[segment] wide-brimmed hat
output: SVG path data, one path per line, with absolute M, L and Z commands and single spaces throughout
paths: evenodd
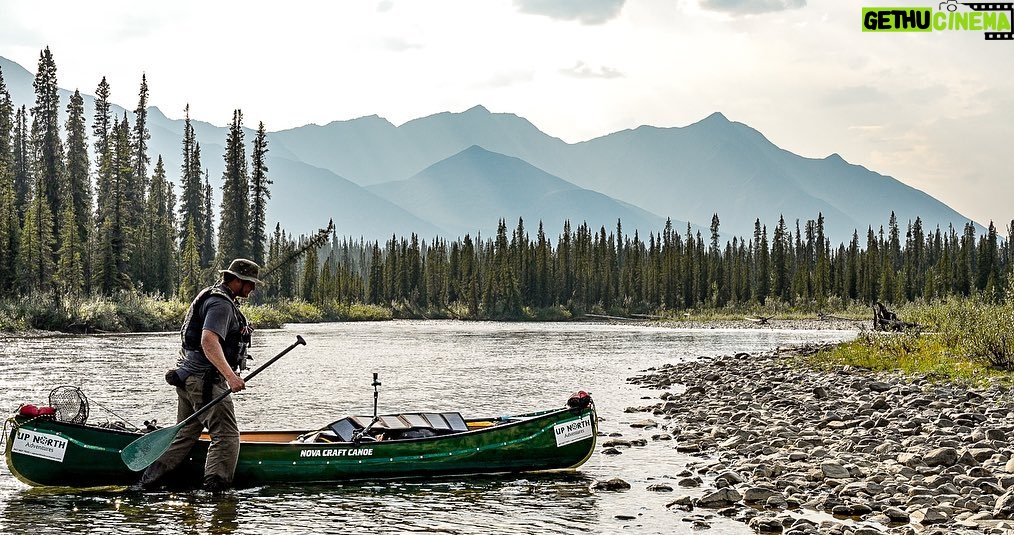
M 260 267 L 254 262 L 249 259 L 238 258 L 233 260 L 227 269 L 218 271 L 221 274 L 228 273 L 242 280 L 252 282 L 259 285 L 263 282 L 257 278 Z

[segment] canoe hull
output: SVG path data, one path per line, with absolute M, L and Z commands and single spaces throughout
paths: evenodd
M 508 423 L 453 434 L 406 440 L 318 443 L 242 441 L 234 485 L 241 487 L 275 483 L 314 483 L 336 481 L 391 479 L 467 474 L 483 474 L 575 469 L 587 460 L 594 448 L 597 425 L 594 407 L 582 409 L 560 409 L 526 415 Z M 92 487 L 134 484 L 140 475 L 125 466 L 119 452 L 140 435 L 135 433 L 61 422 L 48 418 L 30 418 L 16 416 L 11 418 L 14 428 L 6 438 L 5 457 L 12 474 L 25 483 L 35 486 Z M 192 485 L 201 481 L 208 443 L 202 440 L 193 450 L 189 459 L 171 474 L 168 484 Z

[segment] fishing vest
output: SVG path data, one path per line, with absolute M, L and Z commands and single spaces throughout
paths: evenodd
M 210 364 L 203 352 L 201 345 L 201 340 L 204 322 L 203 306 L 206 300 L 215 297 L 224 298 L 232 307 L 239 324 L 239 329 L 229 331 L 221 345 L 228 364 L 234 369 L 238 368 L 245 364 L 247 348 L 250 344 L 250 334 L 245 334 L 248 323 L 231 293 L 222 285 L 215 285 L 202 290 L 195 298 L 188 310 L 181 329 L 181 335 L 184 358 L 192 360 L 197 359 L 198 366 L 203 367 Z

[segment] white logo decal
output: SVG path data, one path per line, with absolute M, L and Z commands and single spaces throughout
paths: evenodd
M 585 415 L 583 418 L 555 425 L 554 428 L 557 447 L 561 447 L 593 436 L 593 426 L 589 415 Z
M 59 462 L 63 462 L 69 440 L 53 435 L 26 430 L 18 430 L 15 437 L 12 447 L 13 452 L 35 457 L 47 459 Z

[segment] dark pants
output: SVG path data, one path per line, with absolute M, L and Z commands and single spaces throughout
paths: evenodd
M 167 451 L 154 463 L 146 469 L 141 479 L 141 486 L 149 486 L 184 461 L 198 440 L 203 430 L 207 428 L 211 438 L 204 474 L 204 485 L 228 486 L 232 483 L 239 452 L 239 432 L 231 397 L 226 397 L 180 430 Z M 177 387 L 178 401 L 177 423 L 184 420 L 202 406 L 204 401 L 204 374 L 193 374 L 186 378 L 185 387 Z M 219 376 L 213 384 L 210 399 L 215 399 L 229 388 L 223 377 Z

